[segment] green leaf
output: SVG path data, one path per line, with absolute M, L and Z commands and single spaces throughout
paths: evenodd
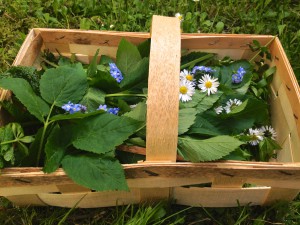
M 98 88 L 105 92 L 110 93 L 118 92 L 120 89 L 118 82 L 112 77 L 109 71 L 106 66 L 106 69 L 104 70 L 98 68 L 97 72 L 94 77 L 91 77 L 91 79 L 89 82 L 90 86 L 93 86 Z
M 100 62 L 98 63 L 102 65 L 105 64 L 113 63 L 113 61 L 110 57 L 105 55 L 101 55 Z
M 124 116 L 121 117 L 106 113 L 95 116 L 86 118 L 85 118 L 80 121 L 72 127 L 72 132 L 74 136 L 73 144 L 76 148 L 96 153 L 101 154 L 114 150 L 116 146 L 121 144 L 131 135 L 139 128 L 143 125 L 143 122 L 138 121 Z
M 240 146 L 240 145 L 244 143 L 235 138 L 230 136 L 222 135 L 224 136 L 218 136 L 203 140 L 196 139 L 188 137 L 183 138 L 179 138 L 178 142 L 178 146 L 185 159 L 187 159 L 193 162 L 210 161 L 220 159 L 225 156 L 232 152 Z
M 129 74 L 128 72 L 142 59 L 138 49 L 135 45 L 131 43 L 124 39 L 122 39 L 119 44 L 116 57 L 116 64 L 123 74 L 124 77 Z
M 184 108 L 179 110 L 179 124 L 178 135 L 180 135 L 186 132 L 187 132 L 190 127 L 194 122 L 195 121 L 197 112 L 195 108 Z
M 213 125 L 207 120 L 200 115 L 199 114 L 196 118 L 195 122 L 191 127 L 188 132 L 190 134 L 204 135 L 215 136 L 223 134 L 221 133 L 223 132 L 219 131 L 217 127 Z
M 149 64 L 149 58 L 144 58 L 136 64 L 128 71 L 128 75 L 123 77 L 125 78 L 121 81 L 120 86 L 123 89 L 127 89 L 144 81 L 148 82 L 146 81 L 148 80 Z
M 40 81 L 40 89 L 42 97 L 49 103 L 60 107 L 64 104 L 68 103 L 69 100 L 73 103 L 76 103 L 80 101 L 84 95 L 86 91 L 88 86 L 86 74 L 81 64 L 78 63 L 73 65 L 63 66 L 51 69 L 46 70 L 42 77 Z
M 99 50 L 98 48 L 92 60 L 91 61 L 91 62 L 88 67 L 87 72 L 87 76 L 90 77 L 95 75 L 97 71 L 97 62 L 99 51 Z
M 181 110 L 182 107 L 183 108 L 191 108 L 196 107 L 199 103 L 206 95 L 198 91 L 197 90 L 193 96 L 192 95 L 192 99 L 191 101 L 183 102 L 180 101 L 179 105 Z
M 141 43 L 137 46 L 139 51 L 142 58 L 147 57 L 149 57 L 150 53 L 151 39 L 147 39 L 147 40 Z
M 51 173 L 58 169 L 60 165 L 62 160 L 65 155 L 67 148 L 71 143 L 71 132 L 68 131 L 68 127 L 60 128 L 57 124 L 52 130 L 47 140 L 45 147 L 46 158 L 45 163 L 43 170 L 46 173 Z
M 223 31 L 224 27 L 224 23 L 220 21 L 216 24 L 216 31 L 217 33 L 221 33 Z
M 219 91 L 217 93 L 207 96 L 207 94 L 205 93 L 200 93 L 200 95 L 202 95 L 200 102 L 196 105 L 197 113 L 201 113 L 209 109 L 213 106 L 215 102 L 217 102 L 220 97 L 221 97 L 223 93 Z
M 88 112 L 91 112 L 97 110 L 98 106 L 105 103 L 105 96 L 106 94 L 102 91 L 97 88 L 90 87 L 87 92 L 83 98 L 80 103 L 81 104 L 87 107 Z
M 245 118 L 249 119 L 253 118 L 255 122 L 259 123 L 267 121 L 269 117 L 267 105 L 264 101 L 257 99 L 251 97 L 244 101 L 241 105 L 237 106 L 231 110 L 232 111 L 225 116 L 229 117 L 233 115 L 237 118 L 235 119 L 241 119 Z
M 131 118 L 138 121 L 144 121 L 142 122 L 146 121 L 146 114 L 147 106 L 145 102 L 145 101 L 138 103 L 134 109 L 132 109 L 132 111 L 125 113 L 123 116 Z
M 259 143 L 259 160 L 262 161 L 269 161 L 270 158 L 274 155 L 274 151 L 282 149 L 280 145 L 274 140 L 270 138 L 266 138 L 266 137 L 260 142 Z
M 50 110 L 50 109 L 47 103 L 43 101 L 40 97 L 35 94 L 30 85 L 27 81 L 21 78 L 5 78 L 0 80 L 0 86 L 1 88 L 11 90 L 14 94 L 19 100 L 27 109 L 27 110 L 39 120 L 43 122 L 45 117 L 47 116 Z
M 5 161 L 12 161 L 12 165 L 13 164 L 14 158 L 14 150 L 12 146 L 10 149 L 9 147 L 9 150 L 5 152 L 3 157 Z
M 218 77 L 221 84 L 224 84 L 232 88 L 238 88 L 242 86 L 246 80 L 244 81 L 244 78 L 242 83 L 237 85 L 236 84 L 232 84 L 232 75 L 235 74 L 240 67 L 243 67 L 247 73 L 251 70 L 252 67 L 250 63 L 246 60 L 239 60 L 237 61 L 236 61 L 227 66 L 224 66 L 220 67 L 220 73 L 219 77 Z M 245 77 L 246 75 L 246 74 L 244 75 Z
M 71 179 L 80 185 L 84 186 L 93 190 L 99 191 L 120 190 L 128 191 L 128 187 L 126 181 L 123 168 L 121 164 L 117 161 L 111 158 L 101 157 L 97 155 L 79 155 L 75 156 L 71 155 L 68 155 L 63 158 L 62 165 L 64 170 Z
M 51 122 L 58 121 L 68 120 L 77 119 L 81 119 L 86 118 L 92 116 L 93 116 L 104 113 L 104 111 L 96 110 L 98 111 L 96 111 L 89 113 L 83 113 L 79 112 L 71 114 L 59 114 L 52 117 L 50 119 Z

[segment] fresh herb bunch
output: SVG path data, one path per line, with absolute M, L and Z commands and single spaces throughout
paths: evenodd
M 118 146 L 124 144 L 145 146 L 146 132 L 146 107 L 150 44 L 148 40 L 136 46 L 122 38 L 118 48 L 115 61 L 108 56 L 102 55 L 98 63 L 99 49 L 88 66 L 74 60 L 61 57 L 51 61 L 52 56 L 43 59 L 42 72 L 26 67 L 16 67 L 1 75 L 0 88 L 11 90 L 14 94 L 10 101 L 1 102 L 2 108 L 11 114 L 12 122 L 0 128 L 0 167 L 15 166 L 43 166 L 43 172 L 52 173 L 61 166 L 72 180 L 94 190 L 128 190 L 122 166 L 119 161 L 130 162 L 127 156 L 116 152 Z M 226 159 L 268 161 L 274 154 L 274 150 L 281 149 L 275 140 L 277 134 L 270 125 L 268 103 L 268 91 L 267 86 L 270 82 L 275 68 L 267 68 L 264 62 L 254 66 L 247 60 L 234 60 L 227 58 L 218 61 L 215 54 L 193 52 L 182 57 L 182 70 L 178 76 L 180 80 L 179 97 L 180 104 L 178 136 L 178 154 L 188 161 L 196 162 Z M 22 116 L 17 114 L 25 111 Z

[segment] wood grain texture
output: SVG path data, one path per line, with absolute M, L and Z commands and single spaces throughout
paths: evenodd
M 174 18 L 157 16 L 153 16 L 152 22 L 150 59 L 148 85 L 147 114 L 146 141 L 146 161 L 176 161 L 177 149 L 178 127 L 179 97 L 179 85 L 180 63 L 180 24 L 178 19 Z

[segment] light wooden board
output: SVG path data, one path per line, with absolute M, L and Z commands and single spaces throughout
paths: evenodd
M 176 18 L 169 18 L 158 16 L 153 16 L 151 32 L 151 45 L 149 71 L 148 86 L 147 111 L 146 144 L 146 161 L 170 161 L 175 162 L 177 154 L 178 123 L 179 103 L 179 85 L 180 63 L 180 31 L 179 20 Z

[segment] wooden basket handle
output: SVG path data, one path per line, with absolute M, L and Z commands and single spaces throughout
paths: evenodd
M 174 17 L 153 16 L 151 31 L 151 46 L 149 71 L 148 88 L 147 111 L 146 145 L 146 161 L 167 161 L 175 162 L 177 153 L 178 125 L 179 101 L 179 85 L 180 63 L 181 50 L 180 23 L 179 19 Z

